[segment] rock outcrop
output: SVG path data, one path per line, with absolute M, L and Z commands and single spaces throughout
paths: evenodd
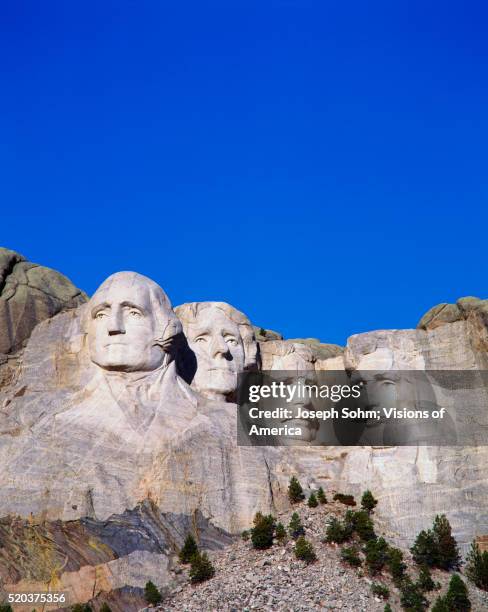
M 73 285 L 71 281 L 57 271 L 29 262 L 21 255 L 15 252 L 4 248 L 0 248 L 0 354 L 8 354 L 20 349 L 38 323 L 55 315 L 63 310 L 75 308 L 86 301 L 87 295 Z

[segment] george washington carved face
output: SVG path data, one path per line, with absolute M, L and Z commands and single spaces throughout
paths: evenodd
M 98 289 L 86 306 L 85 325 L 88 337 L 88 344 L 91 360 L 104 369 L 129 372 L 154 370 L 161 366 L 165 358 L 165 350 L 173 337 L 181 331 L 181 326 L 173 312 L 168 298 L 160 287 L 148 278 L 134 272 L 120 272 L 109 277 Z

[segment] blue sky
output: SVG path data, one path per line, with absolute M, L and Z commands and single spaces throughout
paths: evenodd
M 3 2 L 0 17 L 0 46 L 3 68 L 0 102 L 0 244 L 21 252 L 31 260 L 58 269 L 90 294 L 114 270 L 136 270 L 158 281 L 175 305 L 186 301 L 225 300 L 242 310 L 258 325 L 279 330 L 289 337 L 313 336 L 342 345 L 350 334 L 376 329 L 413 327 L 431 305 L 470 294 L 488 298 L 487 247 L 488 40 L 486 36 L 487 11 L 483 3 L 423 2 L 126 2 L 111 2 Z

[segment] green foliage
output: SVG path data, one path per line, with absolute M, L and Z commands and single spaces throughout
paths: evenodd
M 112 612 L 110 607 L 109 606 L 106 602 L 104 602 L 101 607 L 99 611 L 100 612 Z
M 148 603 L 154 605 L 159 604 L 162 600 L 162 596 L 160 592 L 156 586 L 152 581 L 148 581 L 145 586 L 144 593 L 145 598 Z
M 333 498 L 334 501 L 338 501 L 343 504 L 349 506 L 356 506 L 356 503 L 353 496 L 351 495 L 347 495 L 340 493 L 336 493 Z
M 308 506 L 312 508 L 314 508 L 318 506 L 318 502 L 316 497 L 314 493 L 311 493 L 311 494 L 308 500 Z
M 243 532 L 242 530 L 241 536 L 244 541 L 248 541 L 250 537 L 250 531 L 248 530 L 244 530 Z
M 447 608 L 451 612 L 469 612 L 471 606 L 466 585 L 459 574 L 454 574 L 450 580 L 448 590 L 444 598 Z
M 297 503 L 301 501 L 305 498 L 302 487 L 297 478 L 294 475 L 290 480 L 288 488 L 288 498 L 292 504 Z
M 403 560 L 403 553 L 400 549 L 390 546 L 388 550 L 388 557 L 387 564 L 388 570 L 392 577 L 394 584 L 398 587 L 400 587 L 404 577 L 407 567 Z
M 254 527 L 251 530 L 251 541 L 254 548 L 259 549 L 266 549 L 272 546 L 275 528 L 275 518 L 271 515 L 263 516 L 259 511 L 255 516 L 253 523 L 254 523 Z
M 432 530 L 423 530 L 419 532 L 413 545 L 410 550 L 415 562 L 420 565 L 426 565 L 430 567 L 433 567 L 437 565 L 438 553 L 436 542 Z
M 292 515 L 288 528 L 291 537 L 295 540 L 301 536 L 305 535 L 305 530 L 302 524 L 298 513 L 294 512 Z
M 367 512 L 370 513 L 373 511 L 378 502 L 374 497 L 370 490 L 366 490 L 363 494 L 361 500 L 361 508 Z
M 191 534 L 188 534 L 186 538 L 183 546 L 179 553 L 179 559 L 180 563 L 185 564 L 189 563 L 194 555 L 198 552 L 198 547 L 196 542 L 194 538 Z
M 393 612 L 391 606 L 388 604 L 386 604 L 384 608 L 384 612 Z
M 305 561 L 308 564 L 316 560 L 316 555 L 313 546 L 304 536 L 300 536 L 297 540 L 294 548 L 294 552 L 297 559 Z
M 424 592 L 428 592 L 434 590 L 440 586 L 433 581 L 429 567 L 426 565 L 422 565 L 420 568 L 417 583 L 420 589 Z
M 0 612 L 13 612 L 13 611 L 12 607 L 8 604 L 0 604 Z
M 431 610 L 431 612 L 449 612 L 446 602 L 444 597 L 438 597 L 435 602 Z
M 275 531 L 275 535 L 277 539 L 281 542 L 282 542 L 286 539 L 287 535 L 287 534 L 286 530 L 284 526 L 280 521 L 276 526 Z
M 370 574 L 374 575 L 381 571 L 388 559 L 388 544 L 381 536 L 380 538 L 369 540 L 366 544 L 364 550 L 366 556 L 365 561 L 367 567 Z
M 215 575 L 215 570 L 213 566 L 206 553 L 198 553 L 193 556 L 191 562 L 191 568 L 190 566 L 189 576 L 192 583 L 199 583 L 207 580 L 211 578 Z
M 467 555 L 465 573 L 469 580 L 473 582 L 478 588 L 488 591 L 488 551 L 481 552 L 481 551 L 477 543 L 473 540 L 470 550 Z
M 317 499 L 320 504 L 325 504 L 327 503 L 327 499 L 325 495 L 324 491 L 322 487 L 319 487 L 317 494 Z
M 86 604 L 77 603 L 79 604 L 74 604 L 71 608 L 71 612 L 92 612 L 92 608 L 89 604 L 85 603 Z
M 400 601 L 403 609 L 409 612 L 422 612 L 428 608 L 428 603 L 424 595 L 416 583 L 413 583 L 407 576 L 403 581 L 401 589 L 401 596 Z
M 375 583 L 373 582 L 371 586 L 372 593 L 375 595 L 384 599 L 388 599 L 390 595 L 390 592 L 388 588 L 384 585 L 380 583 Z
M 346 523 L 351 524 L 353 530 L 357 533 L 361 540 L 365 542 L 377 538 L 374 529 L 374 524 L 367 511 L 362 510 L 357 512 L 347 511 L 346 514 Z
M 430 567 L 437 567 L 445 570 L 456 569 L 460 567 L 460 558 L 456 541 L 452 535 L 449 521 L 445 515 L 437 515 L 434 520 L 432 529 L 424 530 L 419 533 L 411 550 L 415 562 L 420 565 L 426 565 Z
M 460 556 L 456 541 L 452 534 L 450 523 L 445 515 L 437 515 L 434 520 L 433 527 L 433 531 L 438 551 L 438 567 L 445 570 L 458 569 L 460 565 Z
M 357 549 L 353 547 L 344 547 L 341 551 L 341 557 L 343 561 L 354 567 L 359 567 L 362 563 L 362 562 Z
M 327 527 L 326 532 L 326 541 L 330 543 L 336 543 L 340 544 L 346 541 L 351 537 L 352 533 L 349 528 L 345 526 L 335 517 L 333 517 Z

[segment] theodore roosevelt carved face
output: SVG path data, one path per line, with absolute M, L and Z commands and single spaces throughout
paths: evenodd
M 98 289 L 86 306 L 85 325 L 88 338 L 88 344 L 91 361 L 105 369 L 127 372 L 155 370 L 162 365 L 171 340 L 181 331 L 181 325 L 172 310 L 171 305 L 164 291 L 149 278 L 133 272 L 120 272 L 109 277 Z
M 181 320 L 188 343 L 196 358 L 196 371 L 191 385 L 205 396 L 216 399 L 229 399 L 230 395 L 237 389 L 238 373 L 256 366 L 257 354 L 257 345 L 252 327 L 247 317 L 228 304 L 220 302 L 187 303 L 176 308 L 175 312 Z
M 282 341 L 264 342 L 262 357 L 263 370 L 273 370 L 275 380 L 283 383 L 288 386 L 300 384 L 307 388 L 317 384 L 317 376 L 314 368 L 315 358 L 312 350 L 304 344 Z M 293 413 L 290 418 L 281 419 L 279 424 L 272 422 L 274 426 L 282 424 L 300 428 L 301 436 L 290 436 L 289 441 L 294 444 L 309 444 L 315 441 L 319 427 L 319 420 L 298 418 L 302 411 L 315 410 L 321 406 L 314 406 L 314 397 L 308 392 L 300 395 L 295 394 L 291 402 L 286 405 Z M 283 435 L 283 444 L 286 439 Z

